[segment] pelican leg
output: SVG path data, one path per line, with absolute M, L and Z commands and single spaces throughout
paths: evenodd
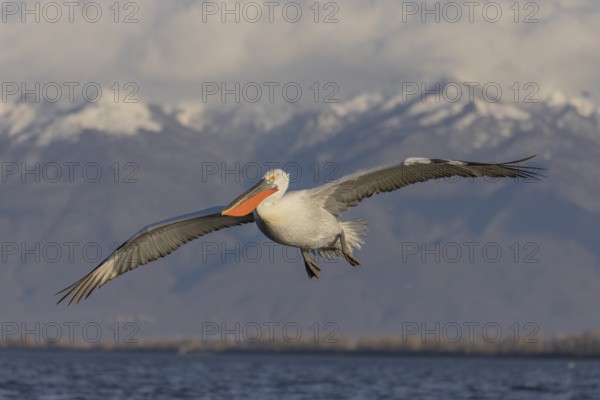
M 307 273 L 310 279 L 311 278 L 315 277 L 320 280 L 320 273 L 321 269 L 313 260 L 305 249 L 301 249 Z
M 345 234 L 342 230 L 342 233 L 339 235 L 342 252 L 343 255 L 347 262 L 352 266 L 359 266 L 360 262 L 355 258 L 353 256 L 351 253 L 351 249 L 347 246 L 345 238 Z

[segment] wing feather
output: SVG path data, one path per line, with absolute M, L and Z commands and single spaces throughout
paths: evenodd
M 539 180 L 541 176 L 538 172 L 543 169 L 529 163 L 530 164 L 522 164 L 536 156 L 532 156 L 519 160 L 502 163 L 485 163 L 439 159 L 415 158 L 408 158 L 401 163 L 358 172 L 344 177 L 339 180 L 308 191 L 315 201 L 320 201 L 324 208 L 337 216 L 366 198 L 378 193 L 389 192 L 414 183 L 435 179 L 455 176 L 466 177 L 510 177 Z
M 86 298 L 97 288 L 101 287 L 109 281 L 128 271 L 167 255 L 188 242 L 212 232 L 246 223 L 255 222 L 252 214 L 242 217 L 223 216 L 219 213 L 224 207 L 217 207 L 163 221 L 144 227 L 128 240 L 122 244 L 93 270 L 82 278 L 58 293 L 65 293 L 58 302 L 59 303 L 69 297 L 68 305 L 75 300 L 78 304 L 82 298 Z

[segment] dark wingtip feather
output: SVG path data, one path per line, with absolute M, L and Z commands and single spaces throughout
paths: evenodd
M 548 177 L 539 172 L 548 170 L 547 169 L 536 165 L 515 165 L 531 160 L 538 155 L 531 155 L 531 156 L 518 160 L 513 161 L 506 163 L 500 164 L 508 167 L 518 172 L 520 177 L 527 179 L 531 179 L 536 181 L 540 181 L 543 179 L 547 179 Z
M 537 156 L 537 154 L 535 154 L 530 156 L 529 156 L 522 159 L 517 160 L 503 163 L 501 164 L 512 164 L 521 163 L 529 160 Z
M 59 295 L 65 292 L 67 292 L 57 301 L 57 305 L 61 303 L 64 299 L 70 295 L 73 291 L 85 278 L 86 277 L 84 277 L 65 288 L 56 293 L 55 294 L 55 295 Z
M 523 163 L 532 159 L 538 155 L 535 154 L 530 156 L 520 159 L 512 161 L 499 163 L 485 163 L 462 161 L 469 165 L 480 166 L 484 167 L 489 166 L 498 166 L 509 169 L 514 173 L 516 178 L 530 179 L 536 181 L 540 181 L 544 178 L 548 177 L 540 173 L 540 171 L 545 171 L 546 169 L 542 167 L 535 165 L 518 165 Z

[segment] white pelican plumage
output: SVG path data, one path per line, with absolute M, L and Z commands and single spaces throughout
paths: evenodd
M 224 228 L 254 222 L 267 237 L 278 243 L 299 248 L 302 253 L 309 278 L 320 276 L 320 269 L 308 252 L 318 252 L 328 257 L 342 257 L 354 267 L 360 264 L 353 254 L 353 249 L 360 249 L 367 230 L 365 220 L 340 221 L 341 214 L 364 199 L 378 193 L 393 191 L 407 185 L 432 179 L 456 176 L 465 177 L 509 177 L 539 180 L 539 167 L 521 164 L 534 156 L 519 160 L 503 163 L 482 163 L 441 159 L 409 158 L 400 163 L 357 172 L 330 183 L 311 189 L 288 192 L 289 175 L 281 169 L 269 170 L 258 183 L 236 199 L 228 207 L 217 207 L 178 217 L 147 226 L 135 234 L 84 277 L 58 293 L 64 293 L 59 303 L 70 296 L 69 303 L 86 298 L 98 287 L 128 271 L 167 255 L 189 241 Z

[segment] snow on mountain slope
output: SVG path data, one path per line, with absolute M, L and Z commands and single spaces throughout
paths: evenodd
M 0 128 L 2 132 L 17 142 L 32 140 L 43 146 L 55 140 L 76 140 L 79 134 L 87 130 L 99 131 L 111 135 L 133 135 L 142 130 L 155 132 L 160 130 L 161 126 L 151 119 L 151 110 L 146 105 L 139 103 L 116 103 L 107 97 L 103 97 L 97 102 L 72 104 L 68 107 L 53 107 L 45 103 L 35 103 L 31 104 L 26 102 L 4 103 L 0 104 Z

